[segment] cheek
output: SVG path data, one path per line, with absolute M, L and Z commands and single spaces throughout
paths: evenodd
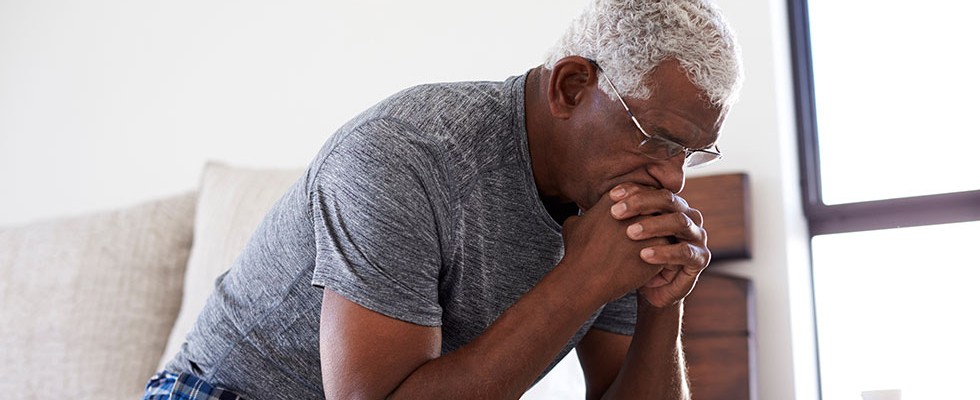
M 595 163 L 590 159 L 582 159 L 567 168 L 563 172 L 568 178 L 567 194 L 571 200 L 584 210 L 590 208 L 602 195 L 601 191 L 606 178 L 602 173 L 602 169 L 601 165 Z
M 624 176 L 636 170 L 633 168 L 629 168 L 626 165 L 600 160 L 594 158 L 593 162 L 580 164 L 581 168 L 577 171 L 578 175 L 576 180 L 579 186 L 580 193 L 587 199 L 585 204 L 579 203 L 580 206 L 586 206 L 591 207 L 615 185 L 622 182 Z
M 625 137 L 620 135 L 611 135 L 616 131 L 608 128 L 601 130 L 592 130 L 592 134 L 580 138 L 573 146 L 575 156 L 568 167 L 563 173 L 568 174 L 569 180 L 572 184 L 569 193 L 576 204 L 583 208 L 591 208 L 613 185 L 621 182 L 626 175 L 633 174 L 643 167 L 645 158 L 638 160 L 639 155 L 631 151 L 630 142 L 614 140 Z

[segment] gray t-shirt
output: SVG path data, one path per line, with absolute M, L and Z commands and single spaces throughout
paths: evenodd
M 357 116 L 328 140 L 305 174 L 270 211 L 230 270 L 217 280 L 215 289 L 181 351 L 166 367 L 173 372 L 191 372 L 209 381 L 257 399 L 323 398 L 317 332 L 323 286 L 369 309 L 403 321 L 442 328 L 442 353 L 447 354 L 473 340 L 556 265 L 563 255 L 561 228 L 550 216 L 538 196 L 531 171 L 524 112 L 524 75 L 501 82 L 473 82 L 424 85 L 404 90 Z M 598 309 L 556 357 L 552 366 L 565 356 L 591 327 L 631 335 L 635 318 L 635 297 L 629 296 Z

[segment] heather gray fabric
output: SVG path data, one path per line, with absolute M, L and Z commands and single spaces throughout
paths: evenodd
M 215 290 L 178 355 L 166 368 L 174 372 L 188 372 L 255 399 L 322 398 L 318 340 L 318 320 L 323 286 L 371 310 L 414 324 L 443 327 L 443 355 L 473 340 L 559 261 L 563 253 L 561 229 L 541 204 L 531 174 L 524 115 L 524 75 L 501 82 L 476 82 L 427 85 L 408 89 L 376 105 L 344 126 L 326 143 L 305 174 L 271 210 L 229 272 L 218 279 Z M 552 367 L 576 344 L 590 327 L 631 335 L 635 318 L 635 297 L 630 296 L 598 309 L 555 359 Z

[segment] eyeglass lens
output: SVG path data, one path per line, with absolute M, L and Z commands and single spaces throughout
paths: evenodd
M 670 142 L 655 136 L 650 138 L 642 137 L 639 147 L 642 154 L 651 159 L 662 160 L 673 158 L 679 154 L 685 153 L 685 165 L 688 167 L 693 167 L 705 165 L 718 160 L 721 156 L 713 152 L 697 150 L 688 150 L 678 144 Z

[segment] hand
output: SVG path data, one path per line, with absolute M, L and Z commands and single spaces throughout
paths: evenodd
M 602 304 L 617 299 L 650 281 L 662 270 L 663 266 L 646 262 L 638 256 L 643 248 L 653 246 L 665 239 L 656 236 L 647 240 L 629 238 L 624 234 L 630 222 L 617 220 L 610 215 L 608 210 L 614 204 L 607 193 L 591 208 L 579 216 L 568 217 L 563 226 L 563 236 L 565 244 L 565 254 L 560 264 L 565 268 L 577 269 L 574 275 L 583 278 L 583 287 L 600 292 Z
M 656 238 L 667 239 L 641 249 L 640 256 L 645 262 L 662 267 L 661 271 L 637 290 L 652 306 L 664 307 L 678 303 L 691 292 L 701 272 L 707 267 L 711 256 L 707 246 L 707 235 L 703 227 L 703 217 L 699 211 L 690 207 L 684 199 L 668 190 L 629 183 L 617 186 L 610 191 L 609 197 L 616 202 L 610 209 L 611 216 L 620 221 L 628 221 L 627 237 L 645 244 Z

